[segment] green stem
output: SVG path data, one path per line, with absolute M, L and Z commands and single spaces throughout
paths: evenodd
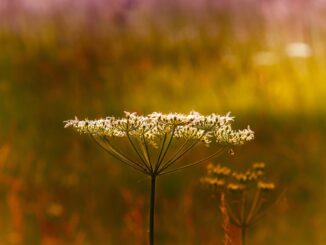
M 245 245 L 246 243 L 246 226 L 242 226 L 241 229 L 241 245 Z
M 154 245 L 154 218 L 155 200 L 155 189 L 156 179 L 156 175 L 152 175 L 151 178 L 151 185 L 150 202 L 150 209 L 149 226 L 149 243 L 150 245 Z

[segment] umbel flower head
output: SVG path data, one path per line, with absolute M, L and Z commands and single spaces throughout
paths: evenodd
M 230 125 L 234 118 L 229 115 L 221 116 L 216 114 L 212 114 L 205 116 L 195 112 L 188 114 L 173 113 L 165 114 L 155 112 L 146 116 L 125 112 L 125 117 L 121 118 L 109 117 L 97 120 L 79 120 L 77 119 L 65 121 L 65 127 L 71 127 L 80 133 L 90 135 L 104 150 L 123 163 L 136 170 L 151 177 L 150 207 L 149 224 L 149 244 L 154 245 L 154 214 L 156 177 L 160 175 L 171 173 L 188 167 L 193 166 L 217 156 L 227 149 L 235 145 L 240 145 L 254 138 L 254 132 L 249 128 L 242 130 L 233 130 Z M 207 145 L 216 144 L 220 146 L 216 152 L 202 159 L 175 168 L 171 170 L 167 170 L 174 165 L 185 155 L 202 142 Z M 127 149 L 118 142 L 123 137 L 129 144 L 130 150 L 134 152 L 133 157 Z
M 245 129 L 241 130 L 233 130 L 231 124 L 234 119 L 229 113 L 223 116 L 217 114 L 203 115 L 194 111 L 187 114 L 173 113 L 165 114 L 155 112 L 145 116 L 135 113 L 125 112 L 125 117 L 121 118 L 109 117 L 104 119 L 92 120 L 79 120 L 77 119 L 65 121 L 65 128 L 70 127 L 83 134 L 89 134 L 103 148 L 114 157 L 133 168 L 147 175 L 159 175 L 169 173 L 190 166 L 198 164 L 211 158 L 216 156 L 225 150 L 235 145 L 241 145 L 254 139 L 254 133 L 249 126 Z M 180 167 L 171 171 L 166 170 L 183 156 L 200 143 L 208 145 L 215 144 L 221 146 L 218 151 L 204 159 Z M 116 146 L 113 141 L 119 138 L 126 138 L 135 154 L 133 159 Z M 174 148 L 174 152 L 170 152 L 170 148 Z
M 275 201 L 276 196 L 276 185 L 272 182 L 267 182 L 264 180 L 265 170 L 265 163 L 261 162 L 253 163 L 251 167 L 247 170 L 242 172 L 234 171 L 227 167 L 219 165 L 208 164 L 207 169 L 207 176 L 201 179 L 202 182 L 212 188 L 218 196 L 223 196 L 227 213 L 234 224 L 239 227 L 244 228 L 249 226 L 256 222 L 271 204 Z

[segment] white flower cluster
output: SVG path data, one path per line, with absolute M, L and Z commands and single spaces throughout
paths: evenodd
M 156 147 L 163 137 L 170 135 L 174 138 L 189 140 L 199 140 L 208 144 L 214 142 L 223 144 L 240 145 L 246 142 L 254 139 L 254 132 L 249 128 L 242 130 L 233 130 L 230 125 L 234 118 L 227 114 L 223 116 L 212 114 L 205 116 L 197 112 L 192 112 L 188 114 L 171 113 L 165 114 L 155 112 L 146 116 L 138 115 L 134 113 L 125 112 L 125 118 L 108 117 L 104 119 L 94 120 L 79 120 L 77 119 L 65 121 L 65 128 L 72 127 L 77 131 L 81 133 L 90 134 L 95 136 L 118 137 L 135 137 L 141 140 L 145 140 L 148 144 Z

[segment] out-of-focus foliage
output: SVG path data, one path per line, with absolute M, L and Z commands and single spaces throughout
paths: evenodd
M 153 1 L 147 0 L 131 1 L 64 1 L 2 0 L 0 6 L 0 244 L 120 244 L 145 244 L 147 234 L 148 180 L 126 169 L 99 149 L 89 138 L 79 136 L 63 128 L 63 121 L 76 115 L 80 118 L 91 118 L 122 114 L 124 110 L 142 113 L 198 110 L 203 113 L 232 111 L 239 126 L 250 124 L 256 133 L 256 142 L 235 150 L 235 156 L 226 156 L 220 160 L 234 168 L 245 169 L 244 162 L 263 161 L 269 164 L 269 172 L 287 192 L 260 224 L 252 229 L 248 239 L 253 244 L 326 244 L 325 180 L 325 102 L 326 91 L 325 6 L 324 1 L 186 1 Z M 160 179 L 158 184 L 157 209 L 157 239 L 160 244 L 214 244 L 222 240 L 221 219 L 217 214 L 218 205 L 200 185 L 199 179 L 205 172 L 202 166 Z

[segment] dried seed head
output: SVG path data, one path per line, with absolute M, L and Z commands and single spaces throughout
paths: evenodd
M 246 189 L 246 186 L 242 184 L 233 183 L 229 183 L 227 186 L 227 189 L 231 191 L 236 192 L 242 191 Z
M 230 175 L 231 171 L 229 168 L 220 166 L 221 165 L 217 165 L 217 166 L 210 167 L 210 174 L 216 175 L 220 177 L 225 177 L 229 175 Z
M 238 181 L 242 183 L 244 183 L 248 181 L 248 178 L 246 174 L 235 172 L 233 172 L 232 175 L 233 178 Z
M 206 178 L 202 178 L 201 181 L 201 182 L 210 186 L 217 187 L 223 187 L 225 184 L 225 180 L 216 178 L 204 177 Z
M 258 163 L 253 163 L 252 168 L 255 170 L 264 170 L 265 168 L 265 163 L 263 162 L 256 162 Z
M 257 185 L 258 189 L 262 190 L 260 191 L 264 191 L 268 192 L 271 191 L 275 189 L 275 184 L 271 182 L 267 183 L 269 182 L 265 182 L 259 181 Z

